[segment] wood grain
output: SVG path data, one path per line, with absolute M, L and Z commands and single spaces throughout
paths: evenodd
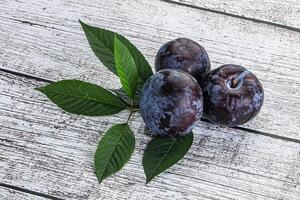
M 9 189 L 5 187 L 0 186 L 0 199 L 3 200 L 46 200 L 46 198 L 41 197 L 34 195 L 26 193 L 11 189 Z
M 228 16 L 159 1 L 123 0 L 99 1 L 55 0 L 1 0 L 0 5 L 0 68 L 30 75 L 22 77 L 0 71 L 0 183 L 7 184 L 56 197 L 66 199 L 203 199 L 300 199 L 300 143 L 291 141 L 300 140 L 300 115 L 297 111 L 300 107 L 299 91 L 300 63 L 300 36 L 297 32 Z M 156 178 L 146 186 L 141 162 L 144 148 L 151 137 L 144 134 L 144 124 L 137 114 L 130 123 L 137 137 L 137 148 L 132 158 L 123 170 L 99 185 L 94 174 L 92 159 L 99 139 L 111 125 L 126 121 L 128 113 L 124 112 L 110 117 L 81 117 L 64 113 L 32 88 L 46 84 L 39 79 L 60 80 L 70 78 L 77 78 L 96 83 L 109 88 L 116 88 L 120 87 L 119 80 L 101 65 L 90 49 L 77 20 L 79 18 L 98 26 L 120 32 L 134 42 L 145 55 L 152 65 L 156 51 L 164 42 L 179 37 L 188 37 L 201 43 L 208 50 L 214 68 L 226 63 L 234 63 L 246 66 L 250 69 L 261 79 L 265 89 L 266 97 L 265 104 L 261 113 L 256 119 L 243 127 L 266 132 L 271 136 L 281 136 L 291 140 L 278 139 L 240 130 L 221 127 L 202 122 L 195 129 L 195 140 L 191 150 L 181 162 Z M 21 192 L 16 192 L 10 195 L 7 190 L 0 187 L 0 197 L 11 199 L 34 199 L 37 197 Z M 36 79 L 28 77 L 36 75 Z
M 101 65 L 90 49 L 77 19 L 93 22 L 93 24 L 119 32 L 128 37 L 142 51 L 153 66 L 154 55 L 163 42 L 179 37 L 186 37 L 196 40 L 206 47 L 212 61 L 213 69 L 223 64 L 233 63 L 242 65 L 248 68 L 256 74 L 262 82 L 265 90 L 265 103 L 261 112 L 253 121 L 243 126 L 249 128 L 289 138 L 300 139 L 300 113 L 295 111 L 300 109 L 300 100 L 298 96 L 300 85 L 299 79 L 300 75 L 300 34 L 295 32 L 226 16 L 176 5 L 172 6 L 168 3 L 159 1 L 145 1 L 133 0 L 117 1 L 117 0 L 97 2 L 88 0 L 83 3 L 76 1 L 53 1 L 41 0 L 25 1 L 5 0 L 0 2 L 0 45 L 0 66 L 3 68 L 29 74 L 48 79 L 57 80 L 71 78 L 77 78 L 90 81 L 106 87 L 119 87 L 118 80 Z
M 143 151 L 150 138 L 144 134 L 144 126 L 140 117 L 136 115 L 130 123 L 137 139 L 135 152 L 132 158 L 121 172 L 106 180 L 99 185 L 93 172 L 92 159 L 98 140 L 111 125 L 125 121 L 128 113 L 124 112 L 111 117 L 81 117 L 64 113 L 51 103 L 41 94 L 32 89 L 45 83 L 16 76 L 9 73 L 0 72 L 0 179 L 2 183 L 8 184 L 53 196 L 65 199 L 135 199 L 143 200 L 150 199 L 297 199 L 300 194 L 300 144 L 277 139 L 229 128 L 223 128 L 205 123 L 201 123 L 196 127 L 194 143 L 190 151 L 181 162 L 156 178 L 150 184 L 146 185 L 141 163 Z
M 268 22 L 275 23 L 279 25 L 284 25 L 296 28 L 300 31 L 300 1 L 296 0 L 279 1 L 275 0 L 249 0 L 251 1 L 243 0 L 226 0 L 221 2 L 217 0 L 166 0 L 164 1 L 175 2 L 182 4 L 195 6 L 201 9 L 208 9 L 213 12 L 215 11 L 231 15 L 236 15 L 242 18 L 250 19 Z

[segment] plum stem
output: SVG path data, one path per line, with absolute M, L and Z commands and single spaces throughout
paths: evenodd
M 229 81 L 227 82 L 227 86 L 230 88 L 234 89 L 240 86 L 241 85 L 241 81 L 251 72 L 247 70 L 244 71 L 239 75 L 238 76 L 233 78 Z
M 238 80 L 236 78 L 232 78 L 231 81 L 231 85 L 230 83 L 231 88 L 235 88 L 237 86 Z
M 239 80 L 241 80 L 242 79 L 250 73 L 250 71 L 246 70 L 242 72 L 237 78 Z

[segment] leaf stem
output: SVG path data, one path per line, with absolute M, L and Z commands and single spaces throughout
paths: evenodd
M 137 112 L 141 109 L 136 108 L 132 108 L 131 111 L 133 112 Z
M 130 113 L 127 119 L 126 123 L 128 123 L 130 119 L 134 112 L 130 112 Z
M 130 113 L 127 119 L 126 123 L 128 123 L 131 117 L 134 113 L 139 111 L 139 109 L 131 109 Z
M 134 99 L 132 99 L 131 104 L 131 111 L 133 109 Z

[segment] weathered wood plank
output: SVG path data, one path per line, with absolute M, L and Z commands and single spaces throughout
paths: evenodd
M 240 16 L 241 17 L 259 20 L 278 24 L 296 28 L 300 31 L 300 1 L 296 0 L 279 1 L 275 0 L 253 0 L 249 1 L 245 0 L 226 0 L 221 2 L 217 0 L 164 0 L 170 2 L 174 2 L 182 4 L 195 6 L 201 8 L 212 10 Z
M 250 128 L 290 138 L 300 139 L 300 113 L 294 110 L 299 110 L 300 100 L 298 96 L 300 85 L 299 79 L 300 75 L 300 34 L 295 32 L 239 19 L 180 6 L 158 1 L 131 1 L 127 0 L 121 2 L 116 0 L 96 2 L 89 0 L 82 3 L 75 1 L 49 1 L 43 0 L 23 1 L 5 1 L 0 2 L 0 53 L 0 67 L 54 80 L 70 78 L 78 78 L 91 81 L 107 87 L 117 87 L 118 80 L 101 65 L 90 49 L 77 20 L 79 18 L 85 21 L 91 21 L 99 26 L 117 31 L 127 36 L 146 54 L 149 61 L 153 65 L 154 55 L 162 43 L 175 38 L 185 36 L 200 42 L 208 51 L 212 61 L 213 68 L 228 63 L 242 64 L 252 70 L 261 80 L 265 89 L 265 103 L 261 112 L 255 120 L 243 126 Z
M 64 113 L 33 89 L 45 83 L 20 77 L 6 73 L 0 72 L 0 182 L 13 185 L 64 199 L 161 199 L 297 199 L 300 194 L 300 144 L 277 139 L 229 128 L 223 128 L 205 123 L 200 123 L 195 130 L 195 141 L 190 151 L 182 161 L 158 177 L 151 184 L 146 185 L 141 163 L 143 150 L 150 138 L 143 134 L 144 126 L 140 117 L 136 115 L 130 123 L 134 131 L 137 139 L 136 150 L 132 158 L 122 171 L 99 185 L 93 172 L 92 159 L 98 140 L 111 125 L 117 123 L 125 121 L 128 113 L 124 112 L 111 117 L 81 117 Z
M 0 199 L 3 200 L 46 200 L 46 198 L 41 197 L 34 195 L 22 192 L 15 190 L 0 186 Z

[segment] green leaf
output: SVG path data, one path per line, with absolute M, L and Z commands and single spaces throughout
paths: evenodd
M 114 59 L 114 40 L 115 34 L 118 38 L 128 49 L 133 58 L 134 61 L 137 67 L 138 74 L 141 79 L 145 82 L 153 73 L 151 67 L 143 55 L 129 40 L 117 33 L 107 30 L 91 26 L 88 25 L 79 20 L 80 23 L 86 35 L 88 41 L 94 53 L 103 64 L 111 71 L 115 74 L 118 75 Z
M 112 90 L 115 94 L 116 93 L 119 98 L 126 103 L 127 106 L 128 104 L 128 107 L 138 108 L 139 106 L 140 92 L 138 91 L 136 91 L 134 100 L 132 101 L 131 99 L 121 87 L 120 89 Z
M 184 136 L 177 137 L 171 138 L 173 137 L 156 137 L 151 140 L 148 144 L 144 154 L 142 163 L 143 163 L 144 170 L 146 177 L 146 183 L 150 182 L 153 178 L 176 163 L 187 153 L 191 146 L 193 141 L 193 134 L 192 132 Z
M 86 35 L 88 41 L 92 50 L 94 53 L 103 64 L 112 72 L 117 75 L 117 71 L 115 66 L 114 57 L 114 39 L 115 33 L 111 31 L 91 26 L 88 25 L 79 20 L 80 23 Z
M 95 155 L 94 163 L 95 167 L 95 171 L 99 182 L 100 183 L 106 178 L 112 174 L 120 170 L 127 162 L 130 158 L 134 150 L 135 144 L 135 138 L 132 131 L 126 122 L 125 124 L 119 124 L 115 125 L 109 129 L 100 141 L 97 148 Z
M 132 101 L 130 98 L 131 97 L 128 97 L 126 93 L 122 88 L 113 90 L 112 91 L 117 94 L 119 98 L 123 101 L 129 106 L 133 106 L 133 108 L 139 108 L 139 103 L 141 92 L 143 88 L 144 84 L 141 79 L 139 79 L 137 85 L 137 91 L 136 89 L 135 96 L 133 102 Z
M 122 43 L 127 47 L 131 54 L 132 55 L 137 67 L 139 77 L 142 79 L 142 83 L 145 83 L 152 74 L 153 76 L 153 73 L 151 67 L 147 61 L 142 53 L 128 40 L 124 37 L 120 35 L 119 35 L 120 37 L 119 38 Z
M 119 77 L 124 90 L 128 96 L 132 99 L 134 99 L 135 92 L 136 92 L 138 76 L 136 66 L 132 56 L 127 47 L 121 42 L 117 36 L 115 36 L 114 45 L 114 49 L 115 49 L 114 53 L 114 57 L 118 75 Z
M 103 116 L 117 113 L 121 111 L 127 107 L 117 96 L 113 94 L 109 91 L 99 86 L 89 83 L 77 80 L 64 80 L 62 81 L 56 82 L 43 87 L 36 89 L 43 93 L 54 103 L 59 107 L 64 110 L 70 113 L 91 116 Z

